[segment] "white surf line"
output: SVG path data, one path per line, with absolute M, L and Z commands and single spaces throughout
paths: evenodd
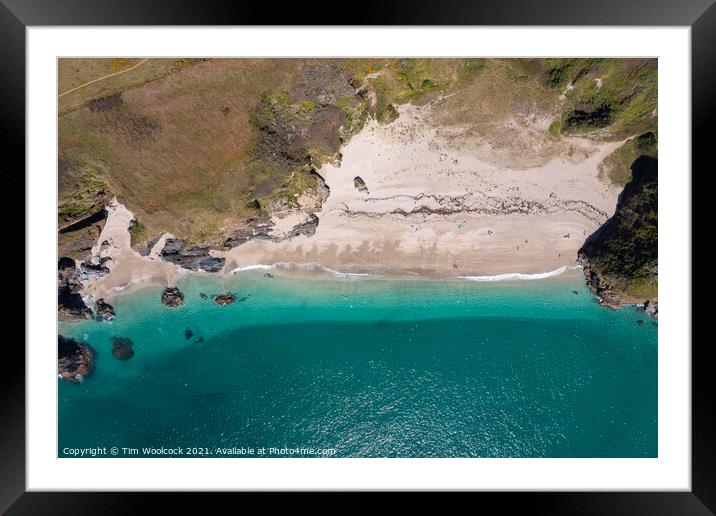
M 128 72 L 136 68 L 144 63 L 150 59 L 146 58 L 129 68 L 115 72 L 93 80 L 76 87 L 58 95 L 58 98 L 78 90 L 85 87 L 89 85 L 103 80 L 108 78 Z
M 274 268 L 274 265 L 256 264 L 252 265 L 250 265 L 238 267 L 232 270 L 231 272 L 235 274 L 239 272 L 254 270 L 261 269 L 270 269 Z
M 513 280 L 536 280 L 543 279 L 559 275 L 563 273 L 568 269 L 566 265 L 555 270 L 542 273 L 529 274 L 519 273 L 511 273 L 488 276 L 460 276 L 461 279 L 465 279 L 473 281 L 489 282 Z
M 242 272 L 254 270 L 264 270 L 276 268 L 281 269 L 281 268 L 288 269 L 290 268 L 318 270 L 331 273 L 339 277 L 356 277 L 375 276 L 375 274 L 365 273 L 357 273 L 337 271 L 321 265 L 316 262 L 301 263 L 291 262 L 278 262 L 272 265 L 262 264 L 255 264 L 242 266 L 232 269 L 231 273 L 235 274 Z

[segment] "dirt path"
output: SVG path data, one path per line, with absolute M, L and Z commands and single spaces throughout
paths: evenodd
M 146 58 L 129 68 L 115 72 L 93 80 L 71 89 L 63 93 L 58 95 L 58 99 L 59 98 L 65 95 L 73 92 L 94 83 L 101 81 L 105 79 L 125 73 L 137 68 L 144 63 L 150 59 Z

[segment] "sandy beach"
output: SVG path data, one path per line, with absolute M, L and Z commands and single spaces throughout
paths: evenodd
M 432 106 L 417 107 L 409 104 L 399 107 L 399 119 L 383 126 L 372 120 L 343 147 L 341 163 L 324 165 L 319 171 L 331 193 L 316 214 L 320 220 L 314 235 L 286 238 L 292 227 L 305 221 L 310 214 L 300 210 L 275 218 L 272 233 L 276 240 L 251 240 L 228 251 L 211 251 L 212 256 L 227 259 L 221 275 L 257 264 L 315 264 L 340 273 L 416 275 L 431 277 L 457 277 L 534 275 L 558 271 L 574 266 L 581 243 L 613 214 L 620 190 L 599 178 L 598 164 L 622 143 L 596 144 L 583 138 L 562 138 L 540 165 L 528 168 L 511 167 L 503 154 L 493 152 L 476 138 L 465 138 L 455 131 L 448 135 L 432 122 Z M 110 297 L 126 288 L 150 284 L 173 285 L 179 276 L 190 272 L 162 259 L 159 254 L 168 235 L 163 235 L 145 257 L 131 248 L 128 228 L 134 215 L 117 201 L 108 208 L 108 219 L 92 255 L 96 261 L 106 257 L 111 273 L 86 285 L 84 294 L 96 297 Z M 545 133 L 543 121 L 536 121 L 532 132 Z M 514 137 L 519 139 L 524 128 L 515 129 Z
M 389 125 L 380 125 L 373 120 L 343 148 L 341 165 L 324 165 L 319 172 L 330 189 L 330 195 L 318 214 L 320 221 L 315 234 L 278 242 L 255 240 L 228 251 L 214 253 L 227 259 L 226 271 L 253 264 L 271 264 L 279 262 L 316 263 L 339 271 L 373 273 L 409 272 L 429 276 L 495 275 L 513 273 L 540 273 L 572 265 L 585 238 L 605 222 L 614 212 L 620 190 L 598 179 L 598 164 L 622 142 L 597 145 L 580 138 L 563 139 L 563 154 L 552 157 L 539 167 L 515 169 L 487 160 L 485 147 L 471 148 L 462 138 L 446 139 L 430 122 L 430 106 L 420 108 L 401 105 L 399 119 Z M 355 177 L 363 179 L 366 189 L 355 188 Z

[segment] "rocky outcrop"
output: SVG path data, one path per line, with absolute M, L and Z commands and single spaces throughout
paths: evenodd
M 161 299 L 161 303 L 168 307 L 176 307 L 184 303 L 184 296 L 182 292 L 176 287 L 166 287 L 162 293 Z
M 293 227 L 290 233 L 290 237 L 302 236 L 300 235 L 310 236 L 314 234 L 316 230 L 319 223 L 319 218 L 316 214 L 310 213 L 306 221 Z
M 74 260 L 67 257 L 62 257 L 58 263 L 58 315 L 61 320 L 82 319 L 91 319 L 93 316 L 92 310 L 87 306 L 79 293 L 82 288 L 81 275 L 81 271 L 77 268 Z
M 114 336 L 112 339 L 113 348 L 112 346 L 112 353 L 114 357 L 120 360 L 128 360 L 134 356 L 133 343 L 129 338 L 123 337 Z
M 215 304 L 222 306 L 233 303 L 236 299 L 235 295 L 231 293 L 226 294 L 211 296 Z
M 643 308 L 645 312 L 646 313 L 650 316 L 655 318 L 658 314 L 658 303 L 657 301 L 647 300 L 644 304 Z
M 163 260 L 171 262 L 187 269 L 196 271 L 200 269 L 209 272 L 218 272 L 224 267 L 225 259 L 210 256 L 210 248 L 202 246 L 189 246 L 185 240 L 177 238 L 166 238 L 165 245 L 160 254 Z
M 359 191 L 363 191 L 367 192 L 368 190 L 367 186 L 365 182 L 360 176 L 356 176 L 354 179 L 354 187 Z
M 58 335 L 58 376 L 63 379 L 78 384 L 83 383 L 86 377 L 92 374 L 94 366 L 94 360 L 96 353 L 90 346 L 82 344 L 73 339 Z
M 619 198 L 614 216 L 587 239 L 577 255 L 584 270 L 587 285 L 606 305 L 617 306 L 627 303 L 653 302 L 656 308 L 658 269 L 657 243 L 658 229 L 657 200 L 657 159 L 641 155 L 631 166 L 632 177 Z
M 330 188 L 325 181 L 325 179 L 318 172 L 315 168 L 311 168 L 310 174 L 316 181 L 316 194 L 319 205 L 325 203 L 330 195 Z
M 114 319 L 115 315 L 113 306 L 107 303 L 102 297 L 95 302 L 95 314 L 98 319 L 105 320 L 110 320 Z
M 234 231 L 223 243 L 223 248 L 226 250 L 233 248 L 253 239 L 273 240 L 271 233 L 273 224 L 268 216 L 260 216 L 248 219 L 246 225 L 242 229 Z
M 137 244 L 135 250 L 142 256 L 149 256 L 154 245 L 159 241 L 163 234 L 161 233 L 150 240 Z

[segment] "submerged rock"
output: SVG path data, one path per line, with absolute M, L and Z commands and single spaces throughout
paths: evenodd
M 114 357 L 120 360 L 128 360 L 134 356 L 133 346 L 133 342 L 129 338 L 113 336 L 112 341 L 113 345 L 112 349 L 112 353 Z
M 199 294 L 201 299 L 206 300 L 208 299 L 208 295 L 206 293 L 202 292 Z
M 191 329 L 187 328 L 185 330 L 185 336 L 186 340 L 187 340 L 191 339 L 194 334 L 194 333 Z
M 213 301 L 218 305 L 223 306 L 232 303 L 236 300 L 236 296 L 230 293 L 228 294 L 218 295 L 212 296 Z
M 96 301 L 95 306 L 95 313 L 97 318 L 105 320 L 110 320 L 114 319 L 115 315 L 114 311 L 113 306 L 108 303 L 102 298 L 101 298 Z
M 262 275 L 266 278 L 274 278 L 273 274 L 272 274 L 268 272 L 267 272 Z
M 71 338 L 68 338 L 58 335 L 58 376 L 63 379 L 78 384 L 83 383 L 85 378 L 92 374 L 94 365 L 95 351 L 87 345 L 83 345 Z
M 184 303 L 184 296 L 182 292 L 176 287 L 168 287 L 164 289 L 161 297 L 161 301 L 165 306 L 172 307 L 176 307 Z

